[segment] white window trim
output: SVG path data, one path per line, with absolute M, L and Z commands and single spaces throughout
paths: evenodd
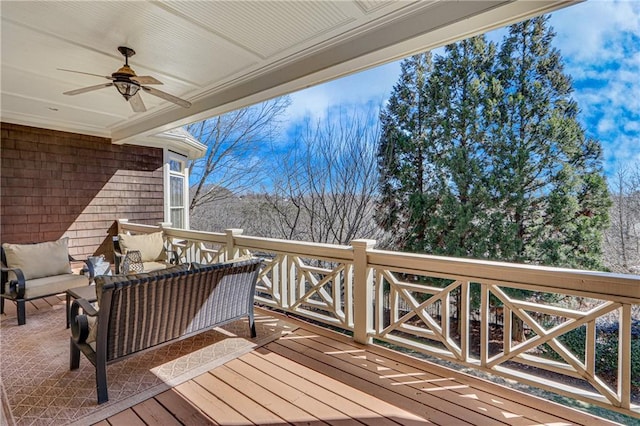
M 184 196 L 183 204 L 184 208 L 184 229 L 188 230 L 190 226 L 189 216 L 189 178 L 188 157 L 166 149 L 164 149 L 163 179 L 164 195 L 164 222 L 171 222 L 170 189 L 170 176 L 183 176 L 184 178 L 183 182 L 184 184 L 183 192 Z M 183 165 L 183 173 L 174 172 L 170 170 L 170 160 L 180 161 Z

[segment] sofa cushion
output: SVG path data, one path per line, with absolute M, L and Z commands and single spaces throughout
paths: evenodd
M 68 241 L 66 237 L 59 240 L 34 244 L 17 244 L 3 243 L 2 246 L 4 250 L 8 267 L 21 269 L 26 280 L 71 273 L 71 268 L 69 260 Z M 13 275 L 10 279 L 16 279 Z
M 148 262 L 166 259 L 166 254 L 164 248 L 163 232 L 154 232 L 156 233 L 134 235 L 124 234 L 119 234 L 119 242 L 122 253 L 126 254 L 127 251 L 132 250 L 137 250 L 141 252 L 142 262 Z

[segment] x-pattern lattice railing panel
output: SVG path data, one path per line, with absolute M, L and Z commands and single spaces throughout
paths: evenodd
M 265 266 L 260 271 L 256 288 L 255 300 L 259 303 L 270 307 L 282 309 L 285 307 L 284 300 L 281 290 L 283 281 L 285 281 L 288 274 L 288 256 L 280 254 L 272 257 L 264 257 Z
M 212 244 L 201 241 L 170 238 L 166 238 L 167 242 L 167 246 L 177 254 L 178 258 L 181 263 L 188 263 L 195 262 L 205 264 L 218 263 L 226 260 L 226 246 L 222 244 L 214 246 Z
M 352 290 L 353 282 L 352 265 L 348 263 L 340 263 L 317 259 L 307 259 L 291 254 L 274 254 L 270 256 L 265 256 L 265 266 L 260 273 L 256 290 L 256 301 L 265 305 L 286 310 L 324 323 L 331 324 L 349 330 L 353 328 L 353 303 Z M 314 266 L 313 263 L 322 266 Z
M 620 300 L 610 300 L 587 297 L 578 293 L 567 294 L 541 290 L 539 286 L 525 286 L 521 284 L 479 280 L 472 282 L 455 277 L 447 278 L 439 273 L 432 276 L 376 268 L 376 320 L 374 337 L 425 353 L 562 393 L 578 394 L 583 398 L 618 407 L 631 408 L 631 381 L 640 377 L 632 378 L 630 368 L 632 355 L 631 340 L 632 309 L 640 315 L 640 306 Z M 598 357 L 604 326 L 612 325 L 616 335 L 607 338 L 617 340 L 617 352 L 613 358 L 618 365 L 599 365 Z
M 294 296 L 291 300 L 290 309 L 296 312 L 349 330 L 353 329 L 352 306 L 352 267 L 348 263 L 319 262 L 325 267 L 313 266 L 298 256 L 293 256 L 292 261 L 295 273 L 295 287 L 292 292 Z
M 376 337 L 407 346 L 414 346 L 437 355 L 459 360 L 465 360 L 463 346 L 460 339 L 456 339 L 451 331 L 450 312 L 453 304 L 452 297 L 456 298 L 455 293 L 459 291 L 463 283 L 455 280 L 439 280 L 442 287 L 426 284 L 418 284 L 416 278 L 421 278 L 415 275 L 400 274 L 385 270 L 378 270 L 376 274 L 376 304 L 377 308 Z M 413 283 L 407 280 L 414 277 Z M 388 297 L 388 303 L 382 302 Z

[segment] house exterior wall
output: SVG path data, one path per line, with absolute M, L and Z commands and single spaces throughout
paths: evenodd
M 126 218 L 139 223 L 156 224 L 163 220 L 163 149 L 126 145 L 112 145 L 110 139 L 11 124 L 0 123 L 0 201 L 1 205 L 0 238 L 2 242 L 23 243 L 55 240 L 65 236 L 70 238 L 70 254 L 79 258 L 100 254 L 112 257 L 111 235 L 115 232 L 114 221 L 119 218 Z

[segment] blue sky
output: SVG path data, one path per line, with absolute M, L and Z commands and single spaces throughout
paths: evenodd
M 605 173 L 611 177 L 620 166 L 640 164 L 640 0 L 615 1 L 591 0 L 552 13 L 550 21 L 557 35 L 553 42 L 560 51 L 564 60 L 565 72 L 573 78 L 575 92 L 574 96 L 580 108 L 579 120 L 590 137 L 600 140 L 603 146 Z M 318 120 L 328 117 L 331 111 L 340 106 L 347 106 L 367 109 L 374 105 L 381 105 L 388 98 L 400 72 L 399 62 L 394 62 L 363 72 L 301 91 L 290 95 L 292 103 L 287 112 L 285 134 L 291 134 L 304 119 Z M 506 31 L 498 30 L 487 35 L 492 40 L 499 41 Z

